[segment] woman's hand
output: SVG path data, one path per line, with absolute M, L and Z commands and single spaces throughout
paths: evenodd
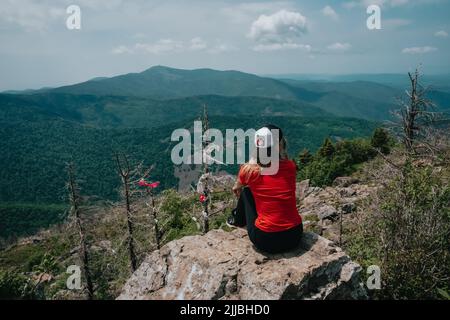
M 236 197 L 239 198 L 242 191 L 243 186 L 242 185 L 239 181 L 236 181 L 236 182 L 233 187 L 232 190 Z

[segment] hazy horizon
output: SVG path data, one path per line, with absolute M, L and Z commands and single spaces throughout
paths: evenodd
M 354 78 L 349 81 L 368 81 L 362 77 L 391 76 L 404 77 L 407 82 L 407 72 L 412 70 L 409 70 L 404 73 L 281 73 L 265 74 L 249 73 L 261 77 L 280 79 L 287 79 L 311 81 L 343 81 L 341 80 L 336 80 L 333 78 L 347 78 L 345 77 Z M 169 66 L 156 65 L 136 72 L 129 72 L 108 76 L 99 75 L 93 78 L 83 80 L 79 82 L 69 82 L 65 83 L 63 82 L 41 87 L 13 88 L 2 90 L 0 92 L 9 92 L 32 91 L 56 88 L 73 85 L 85 82 L 92 81 L 99 79 L 111 78 L 124 75 L 140 73 L 144 72 L 154 67 L 163 67 L 173 69 L 192 71 L 195 70 L 207 69 L 217 71 L 234 71 L 248 73 L 238 69 L 224 69 L 224 70 L 209 68 L 196 68 L 190 69 L 180 68 L 176 68 Z M 429 77 L 447 77 L 450 81 L 450 73 L 426 73 L 422 76 Z

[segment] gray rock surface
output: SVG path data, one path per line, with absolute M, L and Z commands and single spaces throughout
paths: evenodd
M 359 279 L 360 266 L 352 261 L 344 252 L 330 241 L 313 233 L 305 233 L 300 247 L 293 252 L 276 255 L 269 255 L 256 251 L 242 228 L 230 232 L 214 230 L 203 236 L 190 236 L 169 243 L 159 250 L 150 254 L 123 287 L 119 300 L 172 299 L 250 299 L 366 299 L 366 292 Z
M 334 220 L 338 216 L 338 212 L 337 211 L 334 207 L 327 205 L 323 205 L 317 209 L 317 214 L 318 218 L 322 220 L 327 219 Z
M 337 242 L 341 239 L 340 234 L 341 230 L 339 221 L 341 212 L 346 217 L 342 219 L 344 224 L 352 224 L 353 219 L 357 220 L 357 216 L 359 209 L 369 196 L 378 190 L 378 186 L 359 183 L 354 182 L 358 180 L 351 177 L 341 177 L 336 179 L 336 184 L 347 186 L 339 186 L 319 188 L 310 186 L 309 180 L 307 180 L 297 183 L 297 189 L 302 188 L 302 198 L 298 197 L 298 209 L 303 218 L 305 230 L 312 231 L 321 235 L 332 241 Z
M 359 183 L 359 180 L 353 177 L 339 177 L 335 179 L 333 183 L 333 186 L 342 187 L 348 187 L 353 184 Z

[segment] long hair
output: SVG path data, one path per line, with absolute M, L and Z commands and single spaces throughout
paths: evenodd
M 245 163 L 241 168 L 241 172 L 247 182 L 252 175 L 257 177 L 261 174 L 261 170 L 266 167 L 270 167 L 271 163 L 265 164 L 261 163 L 261 149 L 256 147 L 253 153 L 250 158 L 249 162 Z M 274 147 L 268 147 L 266 153 L 268 157 L 272 157 L 272 152 L 278 152 L 278 160 L 287 160 L 289 159 L 287 151 L 287 141 L 279 127 L 270 124 L 263 126 L 271 130 L 278 130 L 279 134 L 279 140 Z

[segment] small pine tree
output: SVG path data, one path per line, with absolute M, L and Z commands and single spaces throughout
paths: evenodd
M 328 136 L 318 151 L 318 155 L 321 157 L 326 158 L 331 158 L 335 151 L 335 148 L 330 138 Z
M 310 163 L 313 159 L 313 157 L 308 149 L 306 149 L 306 148 L 302 150 L 299 155 L 299 163 L 303 165 L 306 165 Z
M 374 133 L 371 139 L 371 146 L 379 150 L 384 154 L 389 154 L 390 152 L 389 140 L 389 135 L 387 131 L 385 129 L 381 128 L 377 128 L 374 132 Z

